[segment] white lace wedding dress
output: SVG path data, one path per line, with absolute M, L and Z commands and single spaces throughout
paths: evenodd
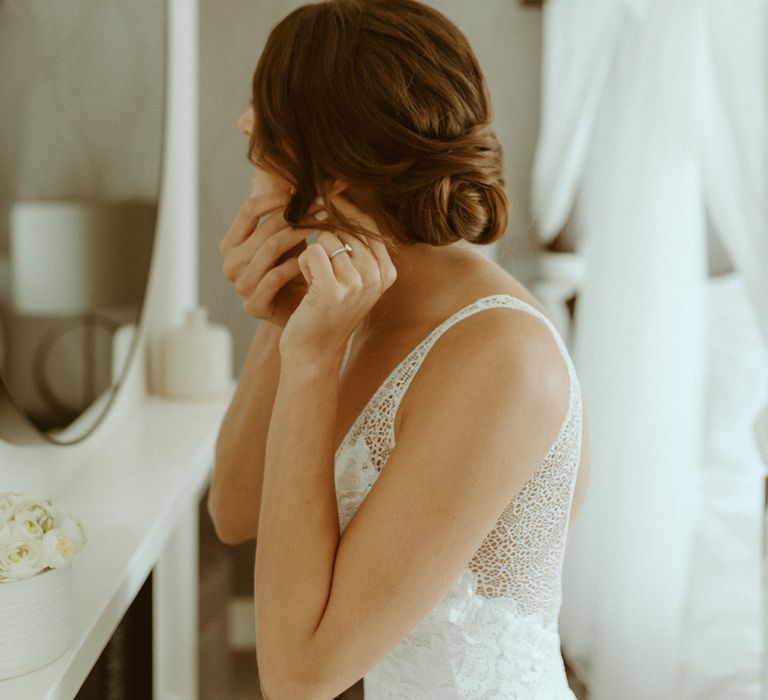
M 519 493 L 501 513 L 492 531 L 438 604 L 366 674 L 363 681 L 365 700 L 396 698 L 403 700 L 575 700 L 568 686 L 560 650 L 558 619 L 561 601 L 561 570 L 575 480 L 581 453 L 581 397 L 578 381 L 567 349 L 555 326 L 535 308 L 511 295 L 499 294 L 481 298 L 455 313 L 429 334 L 388 376 L 358 416 L 336 451 L 335 478 L 341 529 L 342 533 L 384 466 L 395 443 L 394 419 L 398 404 L 429 349 L 444 331 L 465 317 L 488 308 L 505 307 L 534 314 L 550 327 L 567 366 L 570 378 L 570 403 L 561 428 L 546 457 Z

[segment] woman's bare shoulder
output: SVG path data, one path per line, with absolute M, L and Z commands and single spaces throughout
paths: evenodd
M 549 327 L 538 317 L 526 310 L 511 314 L 508 307 L 482 309 L 463 318 L 445 331 L 430 349 L 404 398 L 410 404 L 434 400 L 445 391 L 447 379 L 457 372 L 473 370 L 504 374 L 509 381 L 530 383 L 540 388 L 542 397 L 547 403 L 567 406 L 570 394 L 570 377 L 561 352 Z M 484 273 L 474 279 L 474 284 L 466 287 L 456 310 L 468 305 L 480 298 L 497 294 L 507 294 L 528 304 L 551 320 L 547 309 L 525 286 L 504 270 L 493 264 L 480 268 Z
M 448 403 L 457 406 L 482 423 L 491 421 L 500 426 L 525 423 L 530 445 L 552 446 L 569 408 L 571 385 L 569 372 L 551 331 L 541 319 L 528 312 L 514 312 L 507 308 L 486 308 L 463 319 L 448 329 L 439 337 L 425 357 L 403 397 L 400 419 L 401 431 L 407 424 L 416 425 Z M 457 431 L 472 431 L 478 423 L 455 425 Z

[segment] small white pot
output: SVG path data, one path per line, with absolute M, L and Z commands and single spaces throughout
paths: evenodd
M 0 582 L 0 680 L 20 675 L 46 665 L 60 656 L 68 647 L 71 635 L 72 621 L 71 566 L 64 569 L 48 569 L 32 577 L 15 581 Z

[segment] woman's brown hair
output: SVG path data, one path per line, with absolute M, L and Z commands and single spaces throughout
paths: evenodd
M 253 76 L 252 97 L 255 119 L 248 156 L 258 166 L 279 173 L 294 185 L 296 191 L 285 211 L 286 220 L 296 225 L 319 195 L 327 202 L 328 220 L 301 227 L 345 230 L 355 235 L 374 235 L 346 219 L 327 200 L 334 179 L 350 184 L 344 195 L 375 220 L 379 228 L 405 244 L 424 243 L 441 246 L 461 239 L 487 245 L 504 234 L 508 217 L 508 201 L 504 189 L 501 147 L 491 126 L 488 90 L 475 55 L 460 30 L 439 12 L 414 0 L 333 0 L 298 7 L 272 30 Z

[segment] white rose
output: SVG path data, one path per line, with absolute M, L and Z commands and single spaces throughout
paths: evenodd
M 16 513 L 13 520 L 13 524 L 15 528 L 21 536 L 37 539 L 43 539 L 44 531 L 37 519 L 37 512 L 32 510 L 25 509 Z
M 45 502 L 39 501 L 29 501 L 26 505 L 25 510 L 31 511 L 34 515 L 36 520 L 45 533 L 54 527 L 55 511 L 49 498 Z
M 19 506 L 24 500 L 21 494 L 10 492 L 0 493 L 0 522 L 12 520 Z
M 69 566 L 74 552 L 73 544 L 65 532 L 58 529 L 52 529 L 43 536 L 42 543 L 42 548 L 47 565 L 54 568 L 65 568 Z
M 0 575 L 7 579 L 18 579 L 31 577 L 45 568 L 40 541 L 20 536 L 13 530 L 11 535 L 5 538 L 0 545 Z
M 54 520 L 54 529 L 62 531 L 65 534 L 72 544 L 74 552 L 79 552 L 87 541 L 84 530 L 80 522 L 62 510 L 60 508 L 56 513 Z

